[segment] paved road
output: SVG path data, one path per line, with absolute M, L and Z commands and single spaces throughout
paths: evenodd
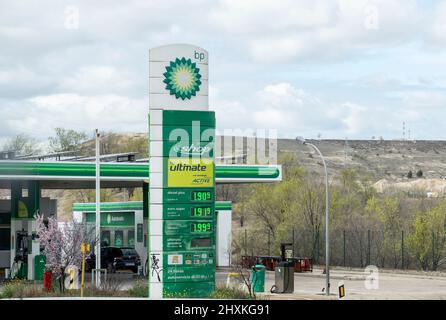
M 331 271 L 331 293 L 337 295 L 338 291 L 338 284 L 343 283 L 345 287 L 346 295 L 344 299 L 350 300 L 371 299 L 437 299 L 446 300 L 446 277 L 423 274 L 411 274 L 397 273 L 390 271 L 380 271 L 373 282 L 365 280 L 370 279 L 370 275 L 361 270 L 343 270 L 336 269 Z M 273 298 L 281 298 L 288 299 L 292 298 L 299 299 L 318 299 L 325 298 L 322 291 L 325 286 L 325 276 L 322 269 L 316 269 L 311 273 L 296 273 L 294 277 L 294 294 L 278 295 L 274 295 Z M 274 283 L 274 272 L 267 271 L 265 282 L 265 289 L 267 293 Z M 217 283 L 221 283 L 225 282 L 227 272 L 217 272 Z
M 446 300 L 446 276 L 438 276 L 420 273 L 417 274 L 397 273 L 389 271 L 382 271 L 378 273 L 377 289 L 367 289 L 365 282 L 367 274 L 360 270 L 353 270 L 332 269 L 331 273 L 331 293 L 337 294 L 337 288 L 340 281 L 344 283 L 346 294 L 345 299 L 349 300 L 366 299 L 439 299 Z M 325 276 L 322 269 L 316 269 L 311 273 L 296 273 L 294 276 L 294 294 L 278 294 L 271 296 L 271 299 L 322 299 L 326 298 L 323 294 L 322 290 L 325 285 Z M 138 276 L 130 272 L 121 272 L 109 275 L 109 279 L 119 282 L 122 290 L 126 290 L 133 286 Z M 217 270 L 216 279 L 217 284 L 226 285 L 227 276 L 230 270 Z M 274 272 L 266 271 L 265 288 L 267 295 L 274 282 Z M 91 275 L 87 273 L 86 280 L 90 281 Z M 335 294 L 331 299 L 337 299 Z
M 331 277 L 331 293 L 337 294 L 338 290 L 338 286 L 341 282 L 345 285 L 346 296 L 344 299 L 350 300 L 369 299 L 446 299 L 446 277 L 442 276 L 435 276 L 404 274 L 388 272 L 379 272 L 374 282 L 367 281 L 368 275 L 364 271 L 334 270 L 330 273 Z M 295 286 L 294 295 L 317 296 L 323 293 L 322 289 L 325 287 L 325 275 L 321 269 L 316 269 L 311 273 L 303 273 L 295 274 Z M 266 289 L 270 288 L 274 282 L 274 276 L 273 272 L 268 272 L 266 279 Z

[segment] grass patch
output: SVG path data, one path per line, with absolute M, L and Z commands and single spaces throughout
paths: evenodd
M 0 293 L 0 298 L 4 299 L 20 297 L 23 296 L 28 293 L 28 292 L 32 294 L 35 291 L 37 291 L 37 288 L 28 283 L 27 281 L 23 280 L 14 280 L 7 282 Z
M 148 296 L 148 280 L 146 279 L 142 279 L 144 280 L 137 280 L 134 286 L 128 290 L 128 292 L 129 296 L 134 297 L 147 298 Z
M 42 282 L 32 282 L 24 280 L 13 280 L 6 283 L 0 293 L 0 299 L 23 298 L 53 297 L 80 297 L 80 290 L 65 290 L 61 291 L 58 285 L 55 282 L 51 291 L 44 290 Z M 120 290 L 120 283 L 109 281 L 99 288 L 97 288 L 89 283 L 85 285 L 84 294 L 85 297 L 130 297 L 129 292 Z
M 250 300 L 254 300 L 254 297 L 251 297 L 248 292 L 245 291 L 237 288 L 225 287 L 221 286 L 217 286 L 215 290 L 210 296 L 209 298 L 214 299 L 237 299 Z
M 43 289 L 43 282 L 33 282 L 25 280 L 12 280 L 4 284 L 0 294 L 0 299 L 22 298 L 69 297 L 80 297 L 80 290 L 67 290 L 61 291 L 57 285 L 53 286 L 53 290 L 49 292 Z M 141 279 L 136 281 L 134 285 L 128 290 L 121 290 L 121 285 L 117 282 L 109 281 L 99 289 L 87 282 L 84 291 L 84 297 L 123 297 L 148 298 L 148 283 L 147 279 Z M 247 291 L 237 288 L 228 288 L 224 286 L 217 286 L 215 290 L 209 297 L 211 299 L 240 299 L 247 300 L 262 299 L 258 294 L 255 298 L 251 297 Z M 189 295 L 185 292 L 177 292 L 173 293 L 165 293 L 164 298 L 187 298 Z

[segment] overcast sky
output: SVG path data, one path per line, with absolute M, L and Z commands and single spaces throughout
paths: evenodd
M 54 126 L 90 131 L 97 127 L 106 131 L 129 132 L 147 132 L 148 90 L 148 48 L 173 43 L 189 43 L 208 49 L 210 56 L 210 107 L 217 112 L 218 128 L 276 128 L 281 137 L 359 138 L 369 140 L 372 136 L 393 139 L 402 137 L 402 123 L 406 122 L 406 135 L 418 139 L 445 139 L 446 107 L 446 1 L 373 0 L 273 0 L 178 1 L 160 0 L 122 1 L 42 1 L 0 0 L 0 142 L 19 133 L 25 133 L 43 141 L 53 134 Z

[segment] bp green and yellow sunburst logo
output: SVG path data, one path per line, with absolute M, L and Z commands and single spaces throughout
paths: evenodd
M 177 57 L 175 61 L 171 61 L 169 65 L 166 68 L 166 72 L 163 74 L 165 78 L 163 82 L 166 84 L 166 90 L 169 90 L 171 95 L 175 95 L 176 98 L 186 99 L 191 99 L 192 96 L 196 96 L 196 93 L 200 90 L 201 80 L 201 76 L 199 72 L 199 68 L 197 68 L 196 63 L 191 62 L 191 59 L 184 58 L 178 59 Z

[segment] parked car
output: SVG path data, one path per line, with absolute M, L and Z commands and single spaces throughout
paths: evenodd
M 129 269 L 136 273 L 138 272 L 138 268 L 141 263 L 140 258 L 138 254 L 134 248 L 124 247 L 120 248 L 116 247 L 102 247 L 101 250 L 101 267 L 106 268 L 109 273 L 113 273 L 117 270 L 124 270 Z M 90 253 L 86 258 L 86 270 L 90 271 L 95 268 L 95 260 L 96 258 L 94 253 Z

